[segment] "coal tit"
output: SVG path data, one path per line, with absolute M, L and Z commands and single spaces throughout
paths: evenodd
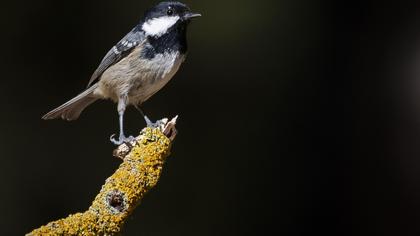
M 186 31 L 191 19 L 202 15 L 193 13 L 185 4 L 177 2 L 162 2 L 146 11 L 139 24 L 136 26 L 107 53 L 96 70 L 91 77 L 86 90 L 74 98 L 46 114 L 41 118 L 48 119 L 62 118 L 69 121 L 77 119 L 83 110 L 98 99 L 110 99 L 118 104 L 120 134 L 117 141 L 112 135 L 110 139 L 116 146 L 133 138 L 124 136 L 123 123 L 123 118 L 126 107 L 132 105 L 138 107 L 163 87 L 175 74 L 186 57 L 187 47 Z M 154 124 L 143 114 L 148 127 Z

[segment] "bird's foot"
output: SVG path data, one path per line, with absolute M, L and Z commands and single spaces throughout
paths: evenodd
M 144 117 L 147 127 L 155 128 L 156 126 L 156 124 L 151 121 L 147 116 L 144 116 Z
M 161 120 L 155 121 L 157 122 L 153 122 L 146 116 L 144 116 L 145 122 L 146 120 L 147 127 L 153 128 L 157 128 L 161 126 L 163 123 L 163 121 Z
M 133 136 L 125 137 L 124 135 L 120 135 L 119 139 L 117 140 L 114 138 L 115 134 L 113 134 L 112 136 L 111 134 L 110 140 L 113 144 L 118 145 L 120 145 L 124 143 L 128 143 L 134 140 L 135 138 Z

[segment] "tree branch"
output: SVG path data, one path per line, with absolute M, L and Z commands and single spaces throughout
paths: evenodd
M 139 136 L 129 144 L 121 144 L 114 152 L 114 156 L 121 158 L 123 162 L 112 176 L 107 179 L 90 207 L 86 212 L 70 215 L 66 218 L 51 222 L 46 225 L 34 230 L 27 235 L 112 235 L 120 233 L 125 221 L 139 203 L 146 192 L 156 185 L 161 174 L 163 165 L 170 152 L 171 143 L 174 139 L 176 135 L 176 131 L 175 126 L 177 117 L 168 122 L 166 118 L 157 122 L 156 128 L 147 128 L 143 129 Z

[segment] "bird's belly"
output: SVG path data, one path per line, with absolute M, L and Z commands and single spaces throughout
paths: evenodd
M 152 59 L 140 59 L 140 55 L 136 56 L 134 54 L 134 58 L 125 58 L 104 72 L 99 83 L 99 89 L 103 97 L 117 101 L 123 96 L 128 96 L 128 104 L 140 104 L 145 101 L 158 91 L 172 78 L 179 68 L 184 59 L 184 55 L 177 53 L 165 53 L 163 54 L 158 54 Z

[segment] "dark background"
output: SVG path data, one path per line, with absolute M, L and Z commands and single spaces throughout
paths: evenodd
M 413 1 L 333 1 L 307 0 L 186 1 L 195 11 L 203 13 L 203 17 L 194 21 L 189 29 L 190 52 L 186 62 L 171 82 L 142 107 L 152 119 L 179 114 L 179 133 L 159 184 L 145 198 L 126 225 L 124 235 L 315 235 L 420 235 L 420 57 L 420 6 Z M 136 24 L 145 9 L 156 1 L 65 1 L 39 0 L 2 3 L 0 10 L 1 48 L 0 104 L 2 108 L 0 123 L 0 146 L 1 154 L 0 235 L 21 235 L 50 221 L 87 209 L 107 177 L 118 167 L 120 161 L 112 157 L 113 146 L 107 139 L 118 130 L 116 105 L 105 101 L 94 103 L 76 122 L 46 121 L 39 119 L 44 113 L 68 100 L 84 89 L 90 76 L 108 49 Z M 136 109 L 130 109 L 126 116 L 127 133 L 136 134 L 145 124 Z

